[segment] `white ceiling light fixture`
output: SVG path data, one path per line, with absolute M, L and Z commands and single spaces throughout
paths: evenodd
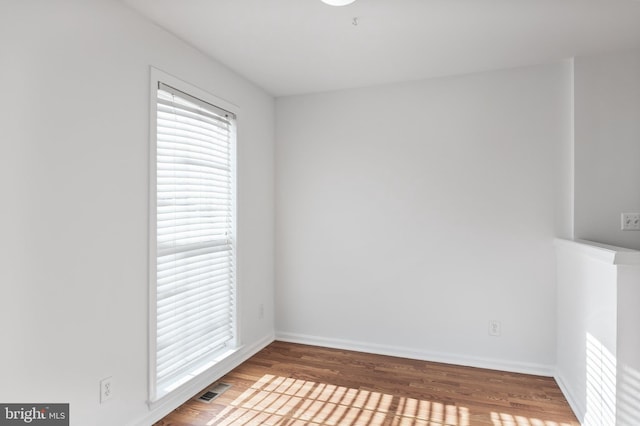
M 345 6 L 350 4 L 354 2 L 356 0 L 321 0 L 323 3 L 334 6 Z

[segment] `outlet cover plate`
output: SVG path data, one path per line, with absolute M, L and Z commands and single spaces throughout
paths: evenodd
M 111 376 L 100 381 L 100 403 L 103 403 L 113 398 L 113 380 Z
M 497 337 L 501 335 L 501 322 L 497 320 L 491 320 L 489 323 L 489 335 Z
M 621 213 L 621 230 L 626 231 L 640 231 L 640 213 Z

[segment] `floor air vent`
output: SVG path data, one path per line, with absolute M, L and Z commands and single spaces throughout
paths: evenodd
M 196 399 L 201 402 L 209 403 L 218 397 L 232 386 L 230 384 L 222 383 L 217 383 L 211 388 L 207 390 L 201 395 Z

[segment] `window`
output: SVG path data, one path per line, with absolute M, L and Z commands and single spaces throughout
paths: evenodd
M 151 242 L 150 246 L 151 306 L 150 354 L 151 360 L 151 400 L 157 400 L 214 364 L 216 358 L 236 345 L 234 225 L 235 221 L 234 170 L 235 114 L 211 104 L 209 95 L 174 79 L 171 84 L 152 78 L 157 83 L 152 127 L 151 172 Z

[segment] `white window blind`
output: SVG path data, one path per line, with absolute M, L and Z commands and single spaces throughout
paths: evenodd
M 191 377 L 194 371 L 200 368 L 235 341 L 233 214 L 232 138 L 234 131 L 234 115 L 159 82 L 157 94 L 156 192 L 156 387 L 159 396 Z

